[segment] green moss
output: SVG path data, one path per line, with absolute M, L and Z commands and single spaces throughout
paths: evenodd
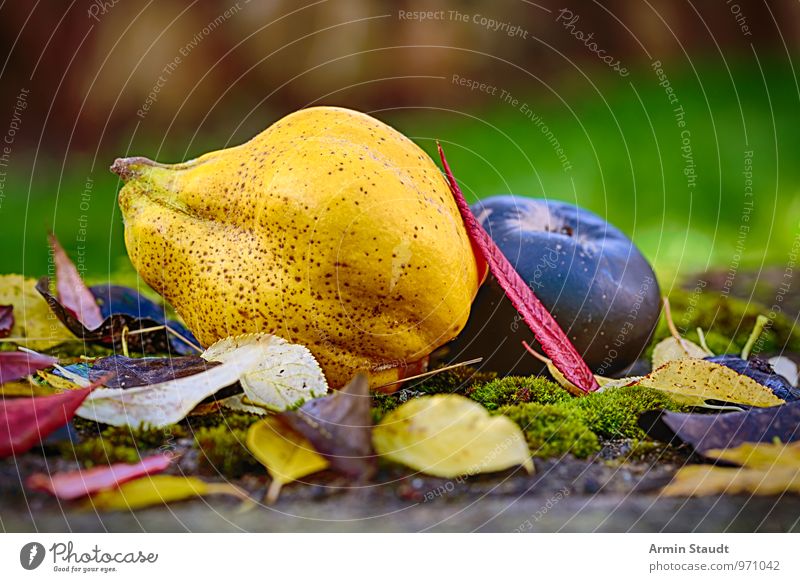
M 260 469 L 260 465 L 251 456 L 244 445 L 247 430 L 251 424 L 259 419 L 258 415 L 221 411 L 216 413 L 188 418 L 181 423 L 162 428 L 141 427 L 137 428 L 123 427 L 112 427 L 77 418 L 72 421 L 82 438 L 78 444 L 65 443 L 61 447 L 61 453 L 64 458 L 71 460 L 77 459 L 82 465 L 89 467 L 117 462 L 137 462 L 141 456 L 159 451 L 165 451 L 177 448 L 176 440 L 193 436 L 193 446 L 199 450 L 198 461 L 200 465 L 231 478 Z
M 559 456 L 569 452 L 578 457 L 585 457 L 600 450 L 600 439 L 615 439 L 622 438 L 645 439 L 646 435 L 637 424 L 639 415 L 646 410 L 658 409 L 681 410 L 670 398 L 655 390 L 637 387 L 620 387 L 582 397 L 559 400 L 551 404 L 544 404 L 533 402 L 500 408 L 498 412 L 510 417 L 522 428 L 532 452 L 536 456 L 544 457 Z
M 533 453 L 540 457 L 557 456 L 569 452 L 577 456 L 584 457 L 599 450 L 599 439 L 616 439 L 623 438 L 642 439 L 646 436 L 638 425 L 638 417 L 643 412 L 654 409 L 683 410 L 663 393 L 649 388 L 633 387 L 614 388 L 577 398 L 572 396 L 554 382 L 541 377 L 507 377 L 472 386 L 464 394 L 489 410 L 509 416 L 522 427 Z M 373 396 L 373 420 L 378 423 L 386 413 L 408 400 L 425 394 L 405 389 L 390 395 L 377 394 Z
M 244 474 L 262 470 L 262 466 L 250 453 L 246 446 L 247 428 L 234 428 L 224 425 L 200 427 L 194 434 L 194 447 L 198 449 L 198 462 L 201 467 L 230 478 L 240 477 Z
M 584 458 L 600 450 L 600 444 L 597 435 L 584 423 L 582 415 L 575 409 L 562 404 L 558 405 L 531 403 L 500 408 L 499 412 L 508 417 L 521 427 L 533 456 L 542 457 L 556 457 L 569 453 L 579 458 Z
M 262 466 L 253 458 L 246 446 L 246 435 L 250 426 L 262 417 L 254 414 L 230 411 L 223 409 L 217 412 L 200 416 L 187 418 L 188 430 L 193 438 L 193 445 L 198 451 L 198 463 L 201 469 L 233 478 L 239 477 L 247 473 L 262 470 Z
M 615 388 L 577 398 L 565 405 L 580 412 L 586 425 L 599 436 L 612 439 L 619 438 L 644 438 L 645 434 L 637 424 L 638 417 L 642 412 L 655 409 L 682 410 L 683 408 L 675 403 L 663 393 L 649 388 L 632 386 Z
M 372 406 L 371 410 L 373 423 L 378 423 L 387 414 L 402 404 L 399 396 L 397 393 L 389 394 L 375 393 L 372 397 Z
M 559 385 L 545 378 L 533 376 L 529 377 L 519 377 L 512 376 L 496 379 L 490 382 L 472 387 L 467 393 L 468 397 L 481 404 L 489 410 L 496 410 L 501 407 L 517 404 L 532 402 L 543 404 L 552 404 L 572 400 L 572 396 Z
M 89 467 L 117 462 L 136 462 L 143 454 L 158 450 L 169 450 L 175 448 L 175 440 L 186 436 L 186 428 L 180 425 L 173 425 L 162 428 L 154 428 L 143 426 L 138 428 L 106 426 L 92 421 L 77 418 L 72 421 L 82 438 L 77 444 L 65 443 L 61 445 L 60 454 L 66 459 L 79 461 L 82 465 Z
M 127 445 L 116 445 L 100 437 L 92 437 L 74 445 L 68 442 L 60 445 L 61 456 L 65 459 L 72 461 L 76 460 L 86 468 L 105 465 L 118 462 L 135 463 L 140 459 L 140 451 L 133 446 Z
M 427 394 L 451 393 L 464 394 L 476 385 L 484 384 L 496 378 L 497 374 L 493 372 L 482 372 L 470 366 L 461 366 L 418 381 L 412 381 L 405 384 L 403 388 Z
M 391 394 L 373 393 L 372 412 L 373 422 L 377 423 L 389 412 L 410 399 L 420 396 L 434 394 L 465 394 L 475 387 L 485 384 L 495 379 L 497 375 L 493 372 L 481 372 L 472 367 L 464 366 L 436 374 L 431 377 L 405 383 L 402 388 Z
M 186 428 L 180 425 L 172 425 L 161 428 L 155 428 L 144 425 L 137 428 L 122 426 L 118 427 L 101 424 L 97 422 L 76 417 L 72 422 L 78 431 L 85 436 L 104 439 L 114 445 L 137 446 L 141 448 L 158 448 L 167 441 L 186 436 Z
M 186 430 L 193 432 L 205 427 L 213 427 L 222 426 L 231 429 L 246 430 L 252 424 L 261 418 L 259 415 L 243 412 L 236 412 L 225 409 L 222 409 L 213 413 L 187 417 L 184 422 L 187 426 Z

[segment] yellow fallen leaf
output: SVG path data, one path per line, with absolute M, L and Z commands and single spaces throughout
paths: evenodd
M 681 359 L 668 362 L 633 384 L 666 392 L 678 403 L 692 405 L 702 405 L 709 399 L 760 407 L 765 407 L 781 405 L 784 401 L 773 394 L 771 390 L 750 378 L 722 365 L 700 359 Z
M 777 467 L 800 468 L 800 442 L 785 444 L 777 442 L 774 443 L 744 443 L 736 447 L 727 449 L 714 449 L 702 452 L 704 456 L 727 461 L 751 468 L 766 469 Z
M 27 347 L 37 351 L 46 350 L 67 341 L 75 341 L 76 337 L 62 324 L 51 311 L 47 303 L 35 288 L 36 280 L 25 278 L 19 274 L 0 275 L 0 305 L 13 305 L 14 324 L 8 337 L 3 340 Z
M 756 495 L 776 495 L 788 492 L 800 493 L 800 442 L 787 444 L 777 443 L 744 443 L 734 448 L 703 451 L 705 456 L 741 464 L 743 467 L 722 467 L 711 465 L 692 465 L 681 468 L 674 477 L 672 482 L 663 489 L 662 493 L 669 496 L 697 496 L 746 493 Z
M 413 399 L 387 414 L 373 432 L 373 444 L 379 454 L 417 470 L 432 475 L 447 478 L 498 471 L 517 465 L 523 465 L 529 472 L 534 472 L 531 457 L 524 435 L 516 424 L 505 416 L 491 416 L 485 408 L 473 401 L 459 395 L 436 395 Z
M 40 385 L 25 381 L 13 381 L 4 383 L 0 387 L 0 397 L 32 397 L 52 395 L 59 391 L 49 386 Z
M 255 423 L 249 428 L 246 439 L 247 447 L 266 468 L 273 479 L 267 493 L 266 502 L 271 504 L 276 501 L 283 485 L 325 469 L 329 466 L 328 461 L 318 453 L 307 439 L 286 425 L 277 417 L 269 417 Z
M 87 502 L 87 508 L 105 511 L 131 510 L 212 494 L 226 494 L 234 496 L 246 501 L 250 497 L 244 491 L 229 483 L 209 483 L 195 477 L 164 475 L 155 475 L 140 478 L 123 484 L 117 488 L 103 491 L 91 496 Z
M 46 371 L 40 371 L 36 374 L 50 386 L 61 391 L 68 390 L 77 390 L 83 388 L 84 386 L 79 385 L 65 378 Z
M 740 494 L 763 495 L 778 495 L 788 492 L 800 493 L 800 467 L 790 468 L 780 467 L 768 470 L 754 469 L 743 467 L 731 468 L 706 465 L 694 465 L 680 468 L 671 483 L 662 489 L 662 494 L 668 496 L 682 496 L 693 497 L 724 494 L 729 495 Z
M 679 343 L 677 338 L 671 336 L 662 340 L 654 347 L 652 355 L 652 369 L 656 369 L 665 364 L 672 361 L 689 358 L 697 358 L 702 359 L 709 355 L 702 347 L 686 339 L 681 339 Z
M 605 390 L 611 388 L 616 388 L 629 386 L 634 384 L 643 378 L 643 376 L 633 376 L 620 378 L 616 379 L 600 377 L 601 376 L 594 376 L 597 378 L 602 390 Z

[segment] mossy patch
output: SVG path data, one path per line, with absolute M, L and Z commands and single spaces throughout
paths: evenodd
M 610 389 L 575 399 L 566 405 L 580 413 L 587 426 L 600 437 L 611 439 L 618 438 L 644 438 L 645 434 L 637 424 L 639 415 L 648 410 L 660 409 L 679 410 L 683 409 L 662 392 L 649 388 L 630 386 Z
M 475 373 L 464 369 L 460 374 L 442 373 L 435 384 L 427 383 L 424 391 L 406 387 L 391 395 L 379 394 L 373 395 L 373 418 L 376 423 L 387 413 L 410 399 L 434 393 L 457 393 L 470 398 L 491 411 L 508 416 L 521 426 L 534 456 L 545 457 L 560 456 L 568 453 L 584 458 L 599 451 L 603 439 L 644 439 L 645 435 L 638 425 L 638 416 L 645 411 L 655 409 L 683 410 L 663 393 L 649 388 L 633 387 L 618 387 L 576 398 L 556 383 L 542 376 L 493 378 L 483 382 L 475 381 Z
M 472 367 L 465 366 L 449 370 L 421 380 L 407 382 L 400 390 L 390 394 L 377 393 L 373 394 L 372 411 L 373 420 L 376 424 L 389 412 L 410 399 L 421 396 L 435 394 L 466 394 L 476 387 L 490 382 L 496 378 L 497 374 L 493 372 L 482 372 Z
M 585 457 L 600 450 L 600 441 L 607 439 L 643 439 L 647 436 L 638 425 L 638 416 L 645 411 L 655 409 L 681 410 L 682 408 L 661 392 L 647 388 L 635 387 L 619 387 L 577 398 L 571 397 L 548 404 L 532 402 L 499 408 L 498 412 L 508 416 L 518 424 L 525 435 L 534 456 L 547 457 L 570 453 L 577 457 Z
M 234 412 L 223 409 L 214 413 L 187 418 L 186 422 L 193 438 L 193 446 L 198 452 L 198 464 L 201 470 L 231 478 L 236 478 L 250 472 L 263 471 L 263 468 L 250 453 L 246 446 L 246 435 L 250 426 L 261 418 L 254 414 Z
M 500 407 L 532 402 L 542 404 L 553 404 L 570 401 L 574 398 L 559 385 L 543 377 L 519 377 L 511 376 L 496 379 L 486 383 L 472 387 L 466 394 L 471 399 L 481 404 L 489 410 L 496 410 Z
M 469 366 L 463 366 L 439 373 L 428 378 L 417 381 L 411 381 L 403 387 L 407 389 L 428 394 L 452 393 L 464 394 L 474 387 L 494 380 L 498 375 L 493 372 L 483 372 Z
M 83 436 L 79 442 L 74 444 L 67 442 L 61 445 L 60 450 L 62 457 L 69 460 L 76 460 L 85 467 L 89 468 L 95 466 L 118 462 L 134 463 L 147 454 L 152 452 L 173 450 L 176 446 L 175 441 L 186 436 L 186 428 L 179 424 L 157 429 L 146 427 L 135 428 L 106 426 L 90 421 L 74 419 L 75 426 Z
M 60 450 L 62 457 L 69 460 L 76 460 L 85 468 L 117 462 L 132 463 L 149 454 L 179 450 L 178 440 L 193 437 L 193 447 L 199 449 L 198 460 L 200 465 L 229 477 L 237 477 L 246 472 L 259 469 L 260 465 L 252 458 L 244 445 L 246 430 L 260 417 L 251 414 L 225 411 L 188 418 L 179 424 L 157 429 L 144 426 L 138 428 L 109 426 L 79 418 L 74 418 L 73 423 L 81 437 L 79 442 L 74 444 L 67 442 L 61 445 Z
M 216 426 L 206 426 L 197 430 L 194 435 L 194 446 L 198 451 L 198 462 L 201 468 L 231 478 L 237 478 L 247 473 L 263 471 L 263 467 L 251 454 L 247 448 L 246 443 L 247 428 L 234 428 L 229 425 L 218 425 Z
M 601 446 L 598 437 L 584 422 L 581 414 L 573 408 L 563 405 L 527 403 L 518 405 L 500 408 L 499 412 L 508 417 L 520 426 L 525 436 L 532 455 L 538 457 L 559 457 L 569 453 L 579 458 L 584 458 L 599 451 Z
M 224 426 L 231 430 L 246 430 L 252 424 L 261 418 L 259 415 L 243 412 L 236 412 L 226 409 L 222 409 L 208 414 L 187 417 L 183 422 L 189 431 L 197 431 L 205 427 L 207 428 L 211 427 Z

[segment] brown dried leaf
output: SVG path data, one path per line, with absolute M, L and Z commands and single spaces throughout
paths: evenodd
M 372 425 L 370 408 L 371 400 L 368 383 L 366 376 L 360 374 L 355 377 L 343 388 L 330 396 L 309 401 L 296 411 L 283 413 L 281 417 L 295 430 L 307 438 L 318 452 L 329 461 L 331 469 L 354 478 L 366 480 L 374 476 L 377 469 L 376 458 L 372 443 Z

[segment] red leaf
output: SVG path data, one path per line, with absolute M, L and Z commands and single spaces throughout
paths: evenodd
M 59 243 L 54 234 L 50 234 L 49 239 L 53 252 L 56 271 L 56 286 L 58 298 L 62 305 L 74 313 L 80 322 L 90 330 L 96 329 L 103 323 L 104 319 L 94 296 L 84 283 L 77 269 Z
M 0 458 L 23 453 L 30 449 L 52 432 L 71 420 L 75 412 L 95 386 L 91 386 L 84 389 L 69 391 L 50 396 L 0 400 Z
M 123 483 L 133 479 L 162 472 L 170 465 L 171 457 L 162 453 L 142 459 L 136 464 L 119 463 L 85 470 L 78 470 L 58 473 L 51 475 L 40 473 L 33 474 L 26 481 L 27 486 L 33 489 L 47 492 L 61 499 L 70 500 L 90 495 L 100 491 L 117 487 Z
M 15 321 L 13 311 L 13 305 L 0 305 L 0 338 L 8 337 L 14 325 Z
M 38 370 L 53 366 L 58 362 L 57 358 L 46 355 L 28 351 L 16 351 L 14 352 L 0 352 L 0 384 L 22 378 L 29 375 Z
M 588 367 L 550 313 L 541 303 L 530 288 L 519 275 L 472 213 L 450 169 L 441 146 L 437 144 L 441 160 L 453 195 L 472 243 L 489 265 L 489 269 L 505 292 L 512 304 L 532 331 L 544 351 L 556 367 L 566 378 L 585 392 L 591 392 L 600 388 L 596 380 Z

